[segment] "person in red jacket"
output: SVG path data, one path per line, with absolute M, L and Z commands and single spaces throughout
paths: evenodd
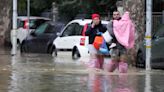
M 89 67 L 94 68 L 96 68 L 103 69 L 104 57 L 104 55 L 100 54 L 96 48 L 95 50 L 95 47 L 93 45 L 94 40 L 96 36 L 101 35 L 98 33 L 103 33 L 107 30 L 106 27 L 101 24 L 101 22 L 100 15 L 98 14 L 92 14 L 92 20 L 91 24 L 88 24 L 88 27 L 86 32 L 85 33 L 86 36 L 89 36 L 89 45 L 88 45 L 90 56 L 90 62 Z

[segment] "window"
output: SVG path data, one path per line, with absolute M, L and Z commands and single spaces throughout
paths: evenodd
M 38 35 L 44 33 L 48 25 L 49 24 L 44 23 L 46 24 L 43 24 L 40 26 L 35 30 L 35 34 Z
M 74 35 L 81 35 L 82 33 L 83 26 L 80 25 L 76 23 L 75 26 L 74 33 L 73 31 Z
M 24 26 L 23 20 L 22 22 L 19 18 L 17 21 L 17 28 L 21 27 L 25 27 Z
M 53 26 L 51 25 L 49 25 L 46 30 L 45 33 L 53 33 L 55 30 Z
M 49 20 L 39 19 L 31 19 L 30 22 L 30 29 L 35 29 L 39 26 Z
M 68 36 L 81 35 L 82 34 L 82 30 L 83 26 L 82 26 L 77 23 L 73 23 L 69 25 L 64 31 L 62 35 L 63 36 Z
M 64 31 L 62 35 L 63 36 L 70 36 L 74 34 L 73 31 L 74 33 L 75 27 L 74 23 L 69 25 L 68 25 L 66 29 Z

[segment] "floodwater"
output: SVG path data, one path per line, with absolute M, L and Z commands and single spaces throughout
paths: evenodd
M 88 69 L 83 65 L 82 61 L 88 60 L 87 58 L 83 58 L 79 60 L 72 60 L 70 54 L 71 53 L 64 52 L 62 53 L 56 58 L 51 57 L 51 55 L 41 54 L 21 54 L 19 53 L 15 56 L 11 56 L 9 51 L 5 51 L 1 50 L 0 53 L 0 88 L 0 92 L 164 92 L 164 71 L 162 70 L 158 70 L 146 71 L 142 69 L 135 69 L 134 67 L 130 67 L 128 73 L 126 74 L 121 74 L 117 73 L 117 71 L 113 73 L 109 73 L 105 71 L 97 71 Z

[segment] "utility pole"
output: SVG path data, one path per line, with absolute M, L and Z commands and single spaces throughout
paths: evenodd
M 12 46 L 11 55 L 16 55 L 17 49 L 17 37 L 16 33 L 17 27 L 17 0 L 13 0 L 13 22 L 12 27 L 13 27 L 11 31 L 11 36 L 12 40 L 11 38 L 12 42 Z
M 152 36 L 151 38 L 152 26 L 152 0 L 146 0 L 146 32 L 145 36 L 146 42 L 146 70 L 151 70 L 151 40 Z
M 27 14 L 28 20 L 27 24 L 28 22 L 27 27 L 27 31 L 29 32 L 30 20 L 30 0 L 27 0 Z

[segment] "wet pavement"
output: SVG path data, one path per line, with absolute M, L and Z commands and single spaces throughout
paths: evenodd
M 129 66 L 129 70 L 127 74 L 119 74 L 117 71 L 113 73 L 109 73 L 105 71 L 97 71 L 89 69 L 88 69 L 84 66 L 83 61 L 87 61 L 89 59 L 86 57 L 79 60 L 72 60 L 70 55 L 72 55 L 70 53 L 66 52 L 59 53 L 59 55 L 57 58 L 53 58 L 51 55 L 43 54 L 21 54 L 18 52 L 16 56 L 11 56 L 9 50 L 0 49 L 0 84 L 0 92 L 164 92 L 164 79 L 163 81 L 164 75 L 164 71 L 162 70 L 156 70 L 146 71 L 143 69 L 137 69 L 134 67 Z M 108 59 L 105 60 L 108 61 Z

